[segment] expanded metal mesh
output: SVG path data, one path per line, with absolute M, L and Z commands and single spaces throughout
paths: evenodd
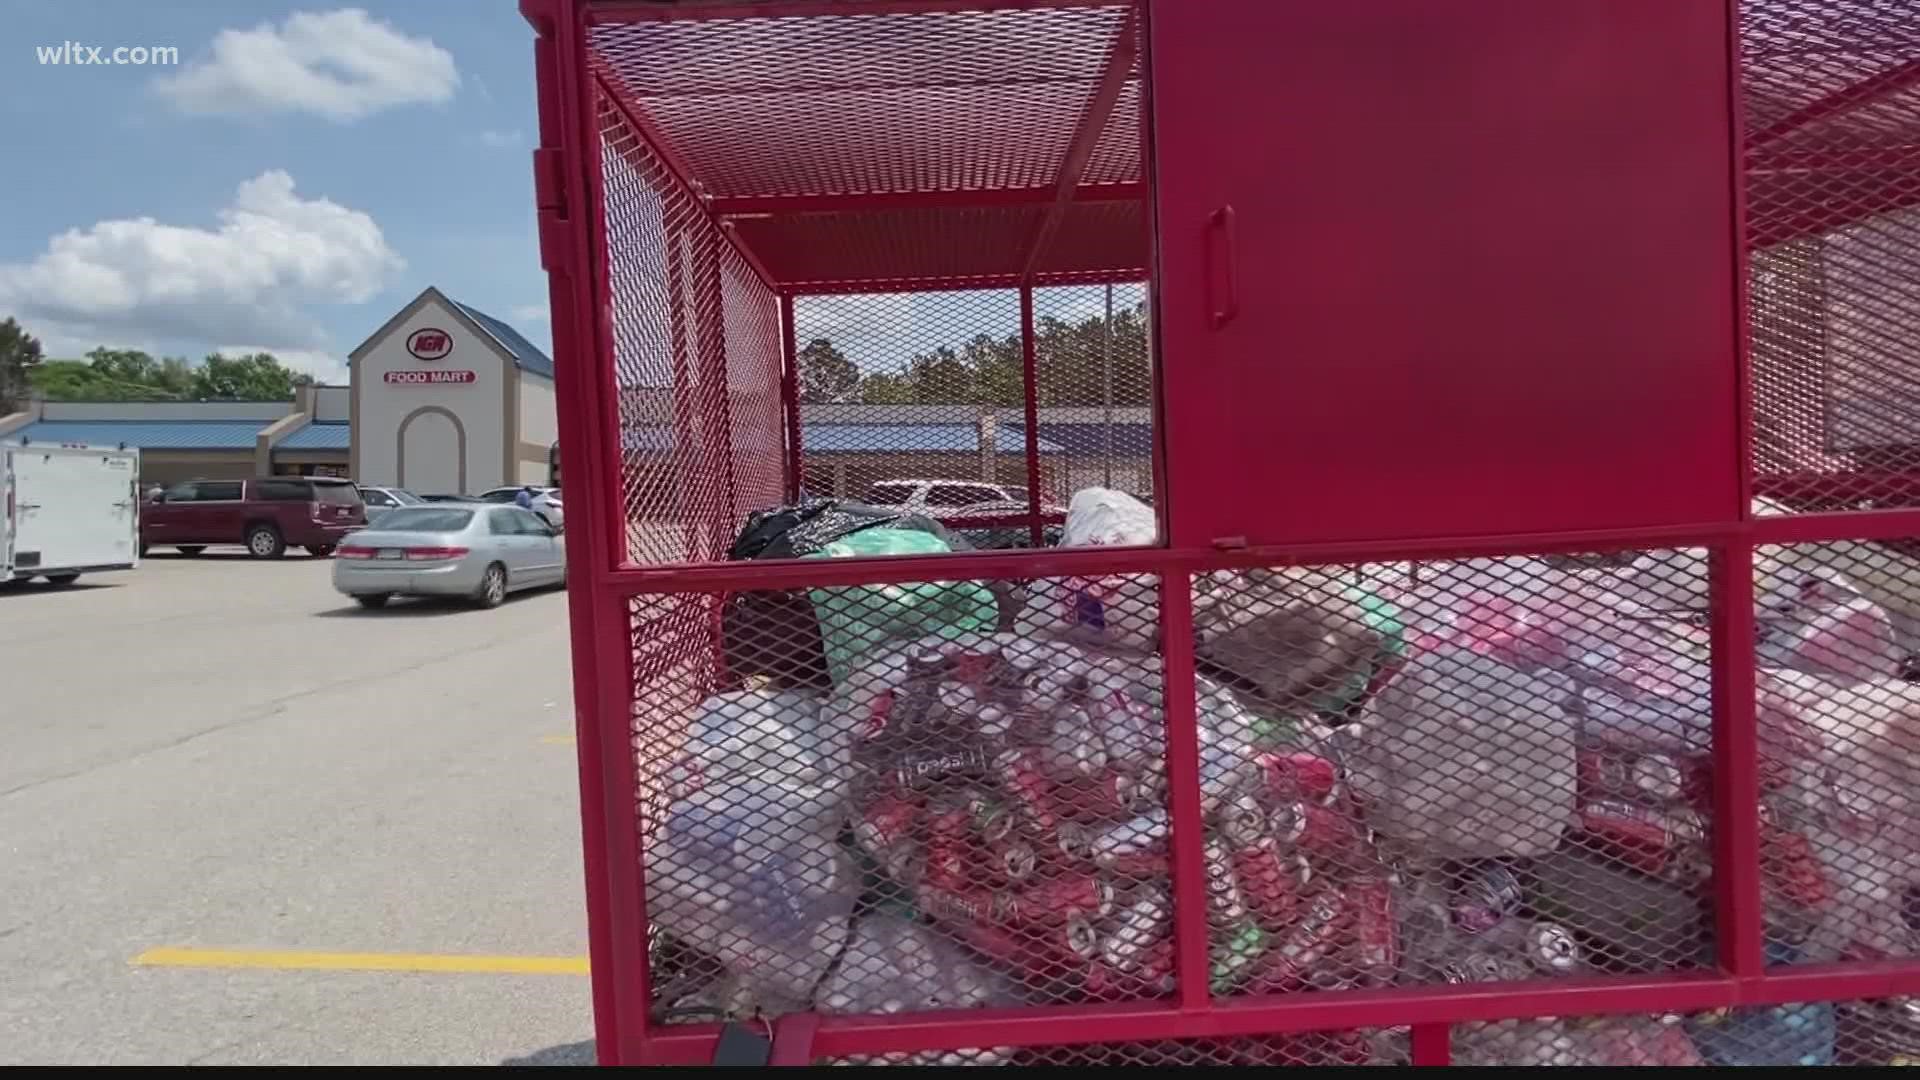
M 709 561 L 722 557 L 743 514 L 778 497 L 783 488 L 784 436 L 779 401 L 780 337 L 777 301 L 610 98 L 598 96 L 607 236 L 605 246 L 611 307 L 620 477 L 627 537 L 626 561 L 640 564 Z
M 1915 834 L 1916 750 L 1920 748 L 1920 686 L 1909 681 L 1920 639 L 1920 560 L 1897 546 L 1861 541 L 1762 549 L 1758 697 L 1762 718 L 1793 734 L 1799 751 L 1761 774 L 1762 810 L 1760 833 L 1767 939 L 1778 963 L 1914 956 L 1920 922 L 1920 835 Z
M 992 11 L 848 13 L 804 18 L 766 17 L 612 23 L 593 28 L 590 43 L 717 197 L 1022 189 L 1051 185 L 1073 136 L 1076 122 L 1129 15 L 1129 5 L 1111 3 Z M 1112 128 L 1086 179 L 1092 183 L 1139 179 L 1137 126 Z
M 1308 1066 L 1409 1065 L 1408 1035 L 1405 1029 L 1315 1031 L 1292 1034 L 1224 1039 L 1199 1039 L 921 1052 L 828 1059 L 819 1064 L 847 1065 L 1034 1066 L 1075 1067 Z
M 1694 968 L 1712 964 L 1710 644 L 1691 616 L 1705 589 L 1705 556 L 1689 550 L 1566 559 L 1517 557 L 1460 562 L 1216 572 L 1195 585 L 1195 647 L 1206 671 L 1237 692 L 1201 698 L 1203 812 L 1210 814 L 1215 992 L 1248 994 L 1413 984 L 1496 982 Z
M 1162 997 L 1174 991 L 1162 689 L 1158 658 L 1117 654 L 1056 635 L 1055 608 L 1030 602 L 1033 583 L 992 580 L 830 588 L 738 595 L 724 602 L 724 676 L 716 671 L 705 702 L 689 709 L 685 682 L 643 690 L 634 728 L 654 793 L 643 818 L 649 915 L 659 928 L 663 1019 L 807 1007 L 843 1014 Z M 1120 622 L 1154 623 L 1151 590 L 1101 593 Z M 713 607 L 711 597 L 692 593 L 652 601 L 691 628 Z
M 802 420 L 802 482 L 806 492 L 910 509 L 939 518 L 981 549 L 1029 546 L 1029 504 L 1042 514 L 1043 542 L 1057 540 L 1067 502 L 1075 491 L 1092 486 L 1112 487 L 1149 500 L 1153 497 L 1153 381 L 1149 356 L 1145 285 L 1126 283 L 1034 289 L 1033 390 L 1039 423 L 1028 440 L 1027 385 L 1018 290 L 988 290 L 805 296 L 795 299 L 796 349 Z
M 1757 0 L 1742 5 L 1740 62 L 1744 95 L 1746 187 L 1754 400 L 1754 450 L 1761 492 L 1778 498 L 1769 511 L 1920 505 L 1920 32 L 1902 7 L 1843 0 Z

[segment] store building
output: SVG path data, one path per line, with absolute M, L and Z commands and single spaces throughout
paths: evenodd
M 507 323 L 449 298 L 430 286 L 351 353 L 351 474 L 360 484 L 404 487 L 420 493 L 474 493 L 502 485 L 546 483 L 550 450 L 556 440 L 552 359 Z
M 19 413 L 0 417 L 0 441 L 126 446 L 142 450 L 142 482 L 162 485 L 195 478 L 225 479 L 273 475 L 331 475 L 352 477 L 364 485 L 406 486 L 422 493 L 474 493 L 510 483 L 547 483 L 549 456 L 556 439 L 552 359 L 507 323 L 429 288 L 385 323 L 350 356 L 351 385 L 299 387 L 292 401 L 238 402 L 35 402 Z

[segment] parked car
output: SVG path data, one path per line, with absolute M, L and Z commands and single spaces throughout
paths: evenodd
M 311 555 L 323 557 L 332 553 L 343 536 L 366 525 L 365 506 L 356 485 L 344 479 L 321 477 L 267 477 L 238 480 L 193 480 L 171 486 L 140 508 L 140 541 L 142 553 L 154 546 L 172 546 L 188 556 L 200 554 L 210 544 L 243 544 L 255 558 L 279 558 L 289 545 L 304 547 Z
M 375 523 L 387 510 L 401 506 L 420 505 L 425 502 L 421 497 L 403 488 L 359 486 L 359 490 L 366 507 L 366 519 L 369 525 Z
M 423 503 L 457 503 L 473 501 L 472 497 L 460 494 L 442 493 L 429 493 L 418 495 Z
M 870 486 L 861 501 L 878 507 L 909 510 L 939 517 L 962 508 L 997 502 L 1017 503 L 1024 508 L 1028 498 L 1027 489 L 970 481 L 946 479 L 902 479 L 877 482 Z
M 359 531 L 340 547 L 332 569 L 334 587 L 366 608 L 381 608 L 395 595 L 464 597 L 483 607 L 498 607 L 512 590 L 565 584 L 564 542 L 559 528 L 519 507 L 471 502 L 397 507 L 385 513 L 378 526 Z
M 996 550 L 1032 547 L 1030 528 L 1025 524 L 997 524 L 971 527 L 966 523 L 969 518 L 1002 520 L 1025 516 L 1030 509 L 1025 501 L 997 500 L 950 510 L 942 510 L 937 514 L 944 524 L 974 547 L 981 550 Z M 1042 523 L 1042 546 L 1053 547 L 1059 545 L 1065 528 L 1061 523 Z M 1041 509 L 1043 513 L 1059 513 L 1063 511 L 1043 503 Z
M 481 501 L 502 504 L 515 503 L 519 492 L 529 486 L 533 492 L 532 509 L 553 524 L 562 525 L 564 520 L 564 509 L 559 488 L 534 485 L 517 485 L 493 488 L 481 493 L 477 498 Z

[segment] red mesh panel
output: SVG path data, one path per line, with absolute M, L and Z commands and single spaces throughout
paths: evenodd
M 700 1019 L 810 1006 L 832 1015 L 1163 997 L 1175 990 L 1161 675 L 1158 663 L 1064 640 L 1053 585 L 991 579 L 739 593 L 724 601 L 725 676 L 707 686 L 715 695 L 691 710 L 685 682 L 642 688 L 635 723 L 645 776 L 660 778 L 645 806 L 647 913 L 659 929 L 656 962 L 662 1019 Z M 1108 624 L 1152 627 L 1157 619 L 1154 589 L 1138 578 L 1108 581 Z M 690 594 L 656 598 L 633 613 L 694 636 L 708 599 Z
M 854 212 L 745 216 L 732 219 L 743 242 L 760 255 L 770 274 L 799 291 L 928 287 L 972 283 L 1010 285 L 1025 271 L 1027 252 L 1048 209 L 1044 204 L 956 209 L 884 209 Z M 1076 202 L 1065 208 L 1053 239 L 1039 254 L 1035 269 L 1043 280 L 1101 275 L 1122 278 L 1143 276 L 1148 262 L 1148 240 L 1141 201 Z
M 1687 625 L 1705 599 L 1704 558 L 1699 552 L 1630 553 L 1592 560 L 1515 557 L 1454 562 L 1215 572 L 1195 587 L 1195 637 L 1203 671 L 1220 685 L 1200 698 L 1202 806 L 1219 849 L 1208 848 L 1209 869 L 1225 891 L 1213 911 L 1216 993 L 1255 994 L 1357 986 L 1494 982 L 1698 968 L 1712 964 L 1710 658 L 1706 634 Z
M 595 26 L 590 41 L 715 196 L 982 190 L 1044 186 L 1053 182 L 1081 109 L 1126 18 L 1125 4 L 1019 10 L 638 22 Z M 1109 179 L 1138 179 L 1138 171 L 1116 176 L 1126 153 L 1115 147 L 1101 164 Z
M 781 396 L 782 330 L 778 300 L 731 245 L 723 246 L 721 266 L 728 395 L 728 410 L 736 517 L 779 502 L 784 496 L 786 466 L 784 412 Z
M 1747 218 L 1750 245 L 1756 463 L 1760 493 L 1778 497 L 1764 511 L 1920 505 L 1920 312 L 1920 35 L 1905 12 L 1841 0 L 1770 0 L 1743 5 L 1741 58 L 1746 120 Z
M 780 497 L 784 439 L 779 407 L 780 334 L 777 301 L 617 107 L 600 97 L 609 290 L 613 313 L 615 378 L 620 429 L 621 470 L 629 560 L 638 564 L 721 559 L 745 513 Z
M 1760 622 L 1758 696 L 1763 720 L 1796 733 L 1799 752 L 1788 762 L 1762 773 L 1761 855 L 1769 948 L 1787 958 L 1820 961 L 1914 956 L 1920 920 L 1920 835 L 1915 832 L 1913 753 L 1920 740 L 1920 687 L 1909 681 L 1920 646 L 1920 561 L 1916 545 L 1842 541 L 1826 544 L 1763 548 L 1759 552 Z
M 894 1065 L 1096 1067 L 1304 1066 L 1409 1065 L 1408 1035 L 1405 1029 L 1374 1030 L 1315 1031 L 1276 1036 L 1161 1041 L 921 1052 L 828 1059 L 819 1064 L 842 1065 Z

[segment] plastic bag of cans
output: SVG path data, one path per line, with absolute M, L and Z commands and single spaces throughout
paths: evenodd
M 1108 1000 L 1161 995 L 1171 991 L 1174 955 L 1163 727 L 1156 670 L 1060 644 L 1039 647 L 1010 635 L 960 640 L 928 639 L 896 656 L 877 658 L 838 695 L 833 708 L 863 720 L 868 739 L 856 750 L 856 835 L 861 847 L 907 904 L 1042 999 Z M 1395 962 L 1392 885 L 1353 813 L 1332 761 L 1308 752 L 1256 744 L 1252 719 L 1226 690 L 1200 681 L 1201 793 L 1213 934 L 1212 979 L 1221 992 L 1270 992 L 1318 987 L 1343 963 L 1373 985 L 1392 981 Z

